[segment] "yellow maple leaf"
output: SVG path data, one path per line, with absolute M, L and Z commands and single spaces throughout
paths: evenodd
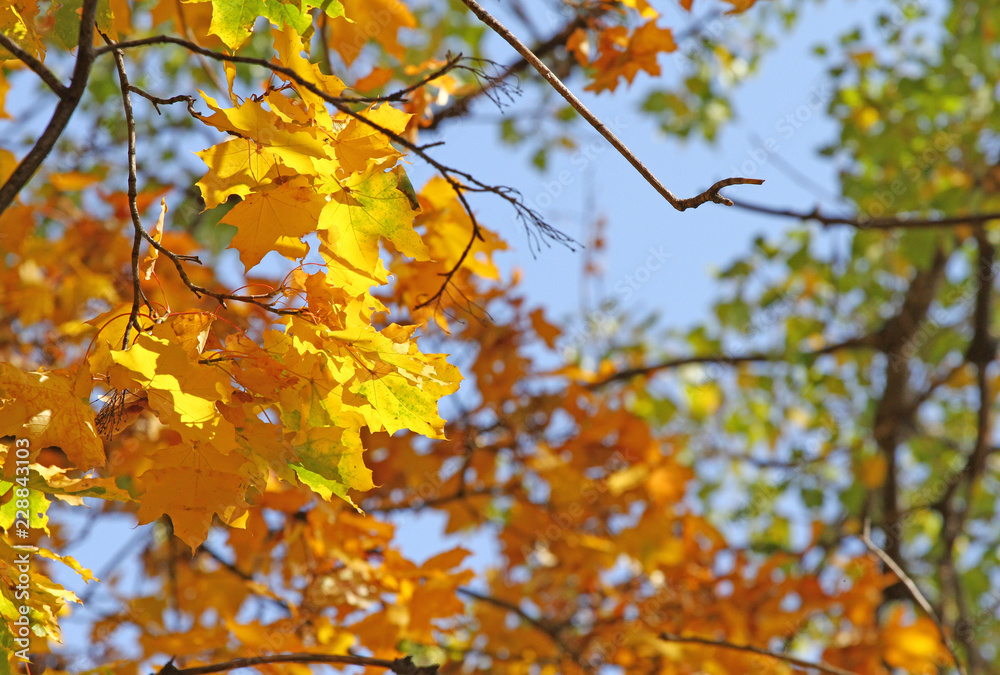
M 248 507 L 246 496 L 248 490 L 263 483 L 263 477 L 253 463 L 238 452 L 223 453 L 210 443 L 185 443 L 156 448 L 156 464 L 141 474 L 140 483 L 143 492 L 137 516 L 140 524 L 151 522 L 166 513 L 171 519 L 174 533 L 194 550 L 206 539 L 214 515 L 218 515 L 225 523 L 238 527 L 242 525 L 241 517 Z
M 327 204 L 325 197 L 311 189 L 291 183 L 286 183 L 271 189 L 253 193 L 231 209 L 220 221 L 238 228 L 229 247 L 239 251 L 240 258 L 247 270 L 257 265 L 264 256 L 272 250 L 292 259 L 302 258 L 308 251 L 308 247 L 300 238 L 316 229 L 321 211 Z
M 317 86 L 321 91 L 332 96 L 339 96 L 345 89 L 344 83 L 337 77 L 322 73 L 318 65 L 312 63 L 301 55 L 305 48 L 299 35 L 288 25 L 281 29 L 272 26 L 275 50 L 279 53 L 274 61 L 291 69 L 304 80 Z M 289 81 L 303 99 L 316 110 L 326 112 L 324 99 L 279 72 L 274 74 Z
M 333 150 L 343 170 L 349 173 L 363 173 L 376 166 L 393 166 L 401 155 L 391 143 L 389 137 L 362 121 L 351 117 L 336 135 Z M 398 134 L 403 134 L 412 115 L 387 105 L 382 105 L 377 108 L 371 108 L 363 113 L 364 118 L 381 127 Z
M 214 439 L 224 447 L 231 447 L 235 442 L 234 430 L 220 415 L 215 404 L 219 401 L 228 401 L 232 390 L 229 376 L 218 364 L 212 365 L 203 364 L 182 345 L 143 333 L 129 350 L 111 352 L 113 364 L 108 371 L 111 386 L 120 390 L 142 390 L 148 398 L 150 408 L 154 410 L 162 422 L 191 440 L 210 441 Z
M 29 440 L 34 451 L 51 446 L 59 447 L 76 466 L 82 469 L 104 466 L 106 459 L 102 442 L 96 431 L 95 414 L 86 402 L 91 390 L 90 373 L 85 367 L 73 374 L 66 370 L 46 372 L 24 372 L 10 364 L 0 363 L 0 436 L 14 436 Z
M 400 252 L 416 260 L 427 260 L 429 256 L 426 246 L 413 228 L 414 212 L 406 195 L 398 189 L 399 172 L 376 172 L 368 177 L 359 175 L 345 182 L 342 191 L 333 195 L 320 216 L 319 233 L 321 244 L 320 252 L 332 267 L 338 267 L 346 280 L 353 271 L 358 280 L 349 289 L 361 292 L 370 288 L 374 279 L 378 283 L 387 283 L 387 273 L 380 257 L 379 244 L 383 239 L 389 242 Z
M 249 99 L 230 108 L 221 108 L 214 98 L 200 91 L 205 103 L 214 112 L 208 116 L 198 116 L 202 122 L 219 130 L 236 135 L 249 142 L 249 153 L 262 156 L 262 165 L 252 167 L 254 177 L 266 175 L 265 168 L 276 160 L 299 175 L 311 175 L 317 173 L 317 167 L 325 160 L 331 159 L 326 139 L 319 138 L 313 129 L 286 123 L 256 100 Z
M 240 138 L 233 138 L 196 153 L 210 169 L 197 183 L 208 209 L 224 203 L 230 196 L 246 197 L 255 189 L 261 188 L 272 182 L 278 175 L 276 158 L 270 153 L 264 152 L 251 141 Z
M 372 340 L 370 349 L 364 349 L 365 364 L 356 370 L 349 388 L 354 397 L 344 396 L 345 405 L 353 406 L 363 415 L 368 427 L 373 431 L 385 430 L 390 434 L 404 428 L 432 438 L 444 438 L 443 430 L 444 422 L 437 413 L 437 405 L 440 398 L 457 390 L 461 379 L 458 369 L 447 363 L 443 354 L 423 354 L 418 351 L 415 342 L 408 341 L 400 326 L 388 326 L 382 334 L 396 332 L 392 340 Z M 350 339 L 350 332 L 344 331 L 344 339 Z

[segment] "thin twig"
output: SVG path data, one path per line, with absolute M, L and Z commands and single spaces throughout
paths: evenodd
M 21 61 L 30 69 L 38 75 L 49 88 L 61 98 L 68 92 L 67 88 L 52 71 L 48 68 L 40 61 L 8 37 L 0 32 L 0 46 L 5 48 Z
M 84 94 L 92 65 L 96 54 L 93 45 L 96 12 L 98 0 L 84 0 L 81 10 L 81 21 L 78 39 L 78 51 L 74 69 L 70 84 L 61 95 L 59 101 L 47 126 L 32 148 L 21 161 L 0 189 L 0 215 L 4 212 L 32 177 L 51 152 L 65 128 Z
M 1000 212 L 991 212 L 932 218 L 898 216 L 877 218 L 868 218 L 864 216 L 837 216 L 824 213 L 817 208 L 807 211 L 770 207 L 737 200 L 733 205 L 738 208 L 759 213 L 807 221 L 815 221 L 826 227 L 841 225 L 862 229 L 921 229 L 982 224 L 994 220 L 1000 220 Z
M 970 624 L 968 603 L 955 564 L 955 541 L 963 530 L 969 510 L 969 502 L 976 484 L 987 471 L 988 456 L 996 450 L 991 443 L 993 422 L 992 415 L 993 398 L 987 371 L 996 357 L 997 341 L 990 331 L 992 322 L 993 286 L 995 279 L 996 247 L 989 241 L 985 228 L 979 227 L 976 232 L 979 258 L 977 268 L 978 287 L 971 319 L 973 336 L 965 353 L 965 362 L 975 367 L 978 402 L 975 444 L 959 474 L 952 480 L 937 506 L 944 521 L 942 532 L 944 554 L 940 566 L 943 589 L 950 591 L 956 612 L 954 626 L 966 626 Z M 973 640 L 971 631 L 959 630 L 955 635 L 964 648 L 970 672 L 977 673 L 984 669 L 984 661 Z M 964 484 L 969 495 L 960 506 L 952 502 L 959 486 Z
M 167 105 L 182 102 L 187 102 L 190 114 L 195 117 L 199 117 L 193 108 L 194 102 L 194 98 L 189 95 L 177 95 L 170 98 L 163 98 L 155 96 L 135 86 L 130 84 L 129 91 L 138 95 L 150 101 L 154 106 L 158 114 L 160 114 L 159 105 Z
M 184 2 L 181 0 L 175 0 L 175 6 L 180 25 L 181 30 L 187 39 L 194 42 L 195 37 L 187 21 L 184 11 Z M 222 86 L 215 72 L 211 70 L 203 55 L 198 55 L 199 64 L 202 70 L 215 89 L 220 92 L 225 92 L 226 88 Z
M 744 184 L 763 185 L 763 179 L 733 177 L 719 181 L 707 190 L 692 198 L 682 199 L 675 196 L 601 120 L 592 113 L 537 56 L 502 24 L 474 0 L 461 0 L 465 5 L 482 21 L 506 41 L 547 80 L 552 87 L 640 173 L 678 212 L 697 207 L 708 202 L 712 202 L 732 206 L 733 202 L 719 193 L 722 188 L 733 185 Z
M 161 35 L 140 39 L 115 43 L 115 48 L 123 50 L 159 44 L 176 44 L 198 55 L 218 61 L 257 66 L 278 73 L 334 105 L 359 103 L 366 104 L 399 101 L 414 90 L 440 77 L 451 69 L 460 68 L 476 73 L 480 72 L 473 68 L 461 65 L 462 56 L 450 58 L 448 63 L 405 89 L 382 96 L 373 97 L 353 96 L 334 96 L 323 91 L 314 83 L 302 77 L 293 69 L 271 61 L 257 57 L 241 56 L 220 53 L 200 46 L 191 41 L 171 36 Z M 111 47 L 103 47 L 95 50 L 95 58 L 111 51 Z
M 961 675 L 965 674 L 964 666 L 956 653 L 939 617 L 916 583 L 891 556 L 873 542 L 870 535 L 871 526 L 870 521 L 866 520 L 863 527 L 862 540 L 866 547 L 880 559 L 900 580 L 906 587 L 914 601 L 920 606 L 936 626 L 943 644 L 947 647 L 956 667 Z
M 781 654 L 749 645 L 741 645 L 724 641 L 705 638 L 684 636 L 662 633 L 660 639 L 668 642 L 694 644 L 750 653 L 782 661 L 798 669 L 817 670 L 832 675 L 858 675 L 855 673 L 824 662 L 811 662 L 788 655 Z
M 326 75 L 333 75 L 333 69 L 330 50 L 328 34 L 328 15 L 326 12 L 326 6 L 329 2 L 320 7 L 321 15 L 319 23 L 319 39 L 322 51 L 323 61 L 326 67 Z
M 441 123 L 449 119 L 461 116 L 467 113 L 472 102 L 480 96 L 485 95 L 500 82 L 518 74 L 528 68 L 530 64 L 523 58 L 503 69 L 502 73 L 489 82 L 462 97 L 457 98 L 451 103 L 434 114 L 433 119 L 425 126 L 421 128 L 425 131 L 435 131 Z M 575 30 L 586 27 L 589 16 L 599 11 L 592 11 L 589 15 L 584 13 L 577 16 L 547 40 L 536 45 L 530 50 L 537 56 L 544 56 L 563 46 Z
M 233 563 L 228 562 L 216 551 L 204 543 L 197 550 L 204 553 L 225 569 L 246 582 L 256 583 L 253 574 L 242 571 Z M 254 592 L 257 597 L 272 603 L 290 615 L 292 610 L 288 602 L 277 597 Z M 266 585 L 260 584 L 260 585 L 267 589 Z
M 131 329 L 134 327 L 141 331 L 138 316 L 142 294 L 139 270 L 139 261 L 140 249 L 143 239 L 143 232 L 137 202 L 137 186 L 136 133 L 128 76 L 125 68 L 123 52 L 114 49 L 113 55 L 118 73 L 126 125 L 127 135 L 128 175 L 128 204 L 134 231 L 133 244 L 131 254 L 131 268 L 133 292 L 133 301 L 129 317 L 125 327 L 122 345 L 122 349 L 128 348 Z M 114 44 L 107 35 L 99 31 L 100 35 L 108 45 Z

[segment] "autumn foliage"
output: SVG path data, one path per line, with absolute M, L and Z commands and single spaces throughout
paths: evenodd
M 713 321 L 693 330 L 665 332 L 610 310 L 588 325 L 558 321 L 526 299 L 531 295 L 498 261 L 501 251 L 572 242 L 517 192 L 437 159 L 433 146 L 479 97 L 506 103 L 517 72 L 527 87 L 549 87 L 523 60 L 504 67 L 481 59 L 485 28 L 462 2 L 403 3 L 398 0 L 100 1 L 0 1 L 0 138 L 0 528 L 0 644 L 10 654 L 0 673 L 171 673 L 258 656 L 264 673 L 307 673 L 325 662 L 382 672 L 599 673 L 895 673 L 996 672 L 996 573 L 996 473 L 991 411 L 997 385 L 993 284 L 999 176 L 987 141 L 999 115 L 985 87 L 998 79 L 997 14 L 988 2 L 954 2 L 940 50 L 952 59 L 927 58 L 914 78 L 847 37 L 829 111 L 841 126 L 842 185 L 852 216 L 739 205 L 800 223 L 778 244 L 763 240 L 722 274 Z M 661 57 L 679 49 L 678 24 L 699 2 L 565 2 L 553 37 L 533 47 L 558 70 L 605 97 L 661 73 Z M 706 38 L 700 64 L 679 90 L 659 89 L 644 106 L 672 133 L 713 137 L 728 105 L 715 77 L 742 58 L 722 34 Z M 492 542 L 489 570 L 470 567 L 471 543 L 414 563 L 402 552 L 398 535 L 414 514 L 436 514 L 449 533 Z M 72 548 L 104 522 L 122 537 L 100 545 L 132 560 L 136 579 L 111 568 L 98 579 Z M 735 26 L 769 26 L 776 3 L 727 0 L 714 19 Z M 507 208 L 524 231 L 482 221 L 475 206 L 488 199 Z M 824 248 L 810 220 L 851 231 L 846 250 Z M 28 110 L 11 92 L 49 99 L 55 112 Z M 194 157 L 175 152 L 179 138 L 205 141 Z M 407 174 L 416 163 L 435 173 L 416 187 Z M 967 8 L 983 23 L 957 29 Z M 598 256 L 604 235 L 585 243 Z M 725 203 L 715 188 L 701 201 Z

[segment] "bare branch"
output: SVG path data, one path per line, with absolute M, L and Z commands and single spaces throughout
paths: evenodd
M 482 594 L 467 588 L 459 587 L 457 593 L 492 605 L 511 612 L 546 635 L 585 672 L 594 672 L 594 668 L 582 658 L 579 652 L 566 642 L 562 634 L 562 629 L 565 624 L 559 624 L 533 617 L 527 613 L 515 604 L 495 597 Z
M 690 365 L 709 365 L 714 364 L 732 366 L 750 363 L 774 363 L 786 361 L 790 358 L 785 354 L 755 352 L 750 354 L 738 355 L 723 354 L 683 357 L 665 360 L 655 364 L 622 370 L 596 382 L 590 383 L 587 387 L 592 390 L 600 389 L 614 382 L 626 380 L 639 376 L 648 376 L 663 370 L 669 370 Z M 863 347 L 875 347 L 871 337 L 859 337 L 832 344 L 817 350 L 800 354 L 800 356 L 812 358 L 832 353 L 844 349 Z
M 400 659 L 390 660 L 348 655 L 340 655 L 297 653 L 269 655 L 234 659 L 230 661 L 209 665 L 178 669 L 171 660 L 158 671 L 157 675 L 208 675 L 241 668 L 247 668 L 261 665 L 283 663 L 349 665 L 386 669 L 398 675 L 435 675 L 438 671 L 438 665 L 422 666 L 415 665 L 409 656 Z
M 195 117 L 199 117 L 193 108 L 194 102 L 194 98 L 189 95 L 177 95 L 170 98 L 163 98 L 157 97 L 135 86 L 130 84 L 128 88 L 130 92 L 134 93 L 150 101 L 154 106 L 158 114 L 160 114 L 159 105 L 167 105 L 182 102 L 186 102 L 190 114 Z
M 123 52 L 114 49 L 113 54 L 118 73 L 127 132 L 128 176 L 128 204 L 134 231 L 134 235 L 131 256 L 131 268 L 133 292 L 133 300 L 129 318 L 125 327 L 122 345 L 122 349 L 128 349 L 131 328 L 142 329 L 137 319 L 142 295 L 139 270 L 139 257 L 141 244 L 143 240 L 143 230 L 137 204 L 137 195 L 136 130 L 130 94 L 130 86 L 125 68 Z M 102 38 L 109 45 L 113 44 L 108 36 L 99 31 Z
M 417 511 L 427 508 L 431 508 L 457 501 L 482 497 L 497 497 L 511 494 L 510 486 L 500 485 L 494 485 L 481 488 L 467 489 L 460 488 L 456 492 L 435 497 L 404 502 L 390 503 L 380 506 L 363 505 L 366 513 L 388 513 L 400 511 Z
M 548 81 L 550 85 L 642 175 L 678 212 L 697 207 L 708 202 L 712 202 L 732 206 L 733 202 L 719 193 L 720 189 L 727 186 L 741 184 L 749 184 L 760 185 L 765 181 L 758 179 L 733 177 L 720 181 L 704 192 L 691 198 L 685 199 L 678 198 L 657 179 L 652 173 L 620 139 L 575 96 L 549 68 L 526 46 L 503 25 L 474 0 L 461 0 L 481 20 L 504 39 Z
M 826 227 L 841 225 L 862 229 L 924 229 L 982 224 L 995 220 L 1000 220 L 1000 212 L 991 212 L 932 218 L 897 216 L 878 218 L 868 218 L 864 216 L 838 216 L 826 214 L 815 208 L 809 211 L 776 208 L 737 200 L 733 205 L 742 209 L 764 214 L 806 221 L 815 221 Z
M 832 675 L 857 675 L 856 673 L 822 662 L 811 662 L 788 655 L 780 654 L 764 649 L 748 645 L 741 645 L 719 640 L 714 640 L 706 638 L 682 636 L 665 633 L 661 633 L 660 639 L 668 642 L 692 644 L 715 647 L 725 649 L 746 652 L 782 661 L 796 668 L 806 670 L 817 670 Z

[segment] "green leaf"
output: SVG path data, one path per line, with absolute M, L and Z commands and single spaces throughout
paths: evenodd
M 235 50 L 241 46 L 251 34 L 253 24 L 259 16 L 264 14 L 265 9 L 264 0 L 213 0 L 213 8 L 210 32 L 218 36 L 230 49 Z
M 331 18 L 335 18 L 345 16 L 344 8 L 339 0 L 303 0 L 303 12 L 311 8 L 318 8 L 325 13 Z

